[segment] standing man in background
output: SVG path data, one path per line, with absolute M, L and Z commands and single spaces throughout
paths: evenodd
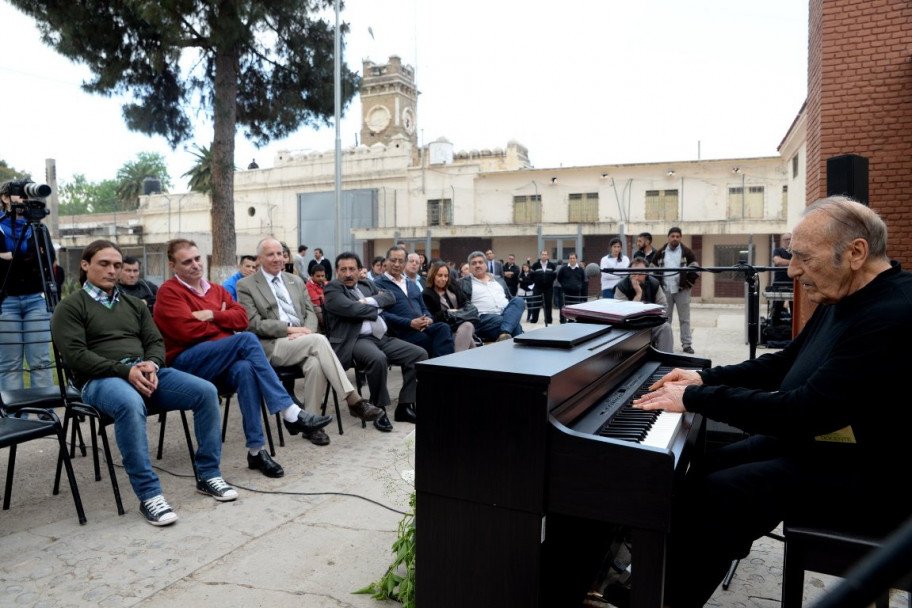
M 294 256 L 294 263 L 295 273 L 305 281 L 309 280 L 308 263 L 306 259 L 306 254 L 308 250 L 308 245 L 299 245 L 297 252 Z
M 315 266 L 320 265 L 325 269 L 326 281 L 332 281 L 332 266 L 329 260 L 324 257 L 323 249 L 319 248 L 314 248 L 314 257 L 310 262 L 307 269 L 308 274 L 312 274 Z
M 780 246 L 774 249 L 772 259 L 774 266 L 781 267 L 784 269 L 775 271 L 773 277 L 773 291 L 792 291 L 794 288 L 793 280 L 788 276 L 788 268 L 792 255 L 790 251 L 791 233 L 786 233 L 781 236 L 780 242 Z M 772 304 L 771 319 L 773 324 L 777 325 L 781 322 L 782 312 L 784 308 L 784 302 L 781 300 L 775 300 Z M 792 305 L 789 301 L 789 311 L 792 312 Z
M 487 271 L 494 276 L 503 276 L 503 264 L 495 258 L 495 255 L 492 249 L 488 249 L 485 253 L 487 264 Z
M 549 260 L 550 255 L 547 250 L 542 250 L 540 259 L 531 265 L 531 271 L 534 277 L 534 285 L 533 294 L 543 296 L 542 307 L 544 311 L 544 322 L 546 326 L 552 324 L 552 315 L 553 285 L 556 278 L 556 272 L 557 268 L 555 263 Z M 535 309 L 532 313 L 531 323 L 537 323 L 539 310 Z
M 519 282 L 520 269 L 515 262 L 515 254 L 508 254 L 507 261 L 503 266 L 503 278 L 511 295 L 515 297 L 517 294 Z
M 695 272 L 683 270 L 679 272 L 667 272 L 662 275 L 662 285 L 667 301 L 666 310 L 669 324 L 673 324 L 673 314 L 676 307 L 679 315 L 680 335 L 683 352 L 693 355 L 690 315 L 691 289 L 700 276 Z M 668 243 L 656 252 L 653 262 L 653 266 L 663 268 L 682 268 L 699 266 L 694 252 L 681 243 L 682 233 L 679 227 L 672 227 L 668 233 Z

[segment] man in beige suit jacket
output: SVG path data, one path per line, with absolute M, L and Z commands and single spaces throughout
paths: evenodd
M 258 336 L 270 363 L 275 367 L 300 366 L 304 374 L 305 395 L 304 408 L 316 414 L 328 384 L 347 402 L 351 415 L 366 421 L 376 420 L 383 411 L 363 399 L 354 388 L 325 336 L 317 332 L 317 318 L 303 279 L 285 272 L 281 242 L 268 236 L 257 245 L 257 255 L 260 271 L 237 282 L 238 301 L 247 311 L 249 322 L 248 330 Z M 328 437 L 317 440 L 310 438 L 320 446 L 328 442 Z

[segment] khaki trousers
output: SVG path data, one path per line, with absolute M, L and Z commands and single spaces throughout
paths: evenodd
M 300 366 L 304 375 L 304 383 L 305 393 L 303 401 L 306 411 L 319 415 L 327 384 L 332 386 L 341 401 L 345 401 L 346 396 L 355 389 L 325 336 L 314 333 L 315 334 L 297 335 L 293 339 L 281 338 L 276 340 L 273 352 L 269 360 L 274 367 L 283 367 Z

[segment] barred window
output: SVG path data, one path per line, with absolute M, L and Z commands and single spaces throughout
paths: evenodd
M 435 199 L 427 201 L 427 222 L 428 226 L 441 226 L 453 224 L 453 212 L 451 199 Z
M 514 196 L 513 201 L 514 211 L 513 209 L 514 223 L 518 224 L 525 223 L 537 223 L 541 222 L 541 195 L 536 194 L 534 195 L 524 195 Z
M 677 188 L 668 190 L 647 190 L 645 193 L 645 220 L 678 220 L 678 207 L 679 201 Z
M 571 193 L 569 196 L 569 211 L 568 216 L 569 222 L 575 223 L 598 222 L 598 193 Z

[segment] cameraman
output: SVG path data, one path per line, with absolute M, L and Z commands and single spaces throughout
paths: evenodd
M 51 315 L 47 308 L 43 278 L 32 230 L 27 221 L 12 209 L 12 205 L 26 201 L 18 195 L 20 182 L 6 181 L 0 185 L 0 271 L 0 389 L 6 390 L 23 388 L 24 360 L 29 366 L 31 387 L 53 386 L 53 375 L 50 354 L 50 338 L 49 323 Z M 51 246 L 50 259 L 55 261 L 55 253 Z

